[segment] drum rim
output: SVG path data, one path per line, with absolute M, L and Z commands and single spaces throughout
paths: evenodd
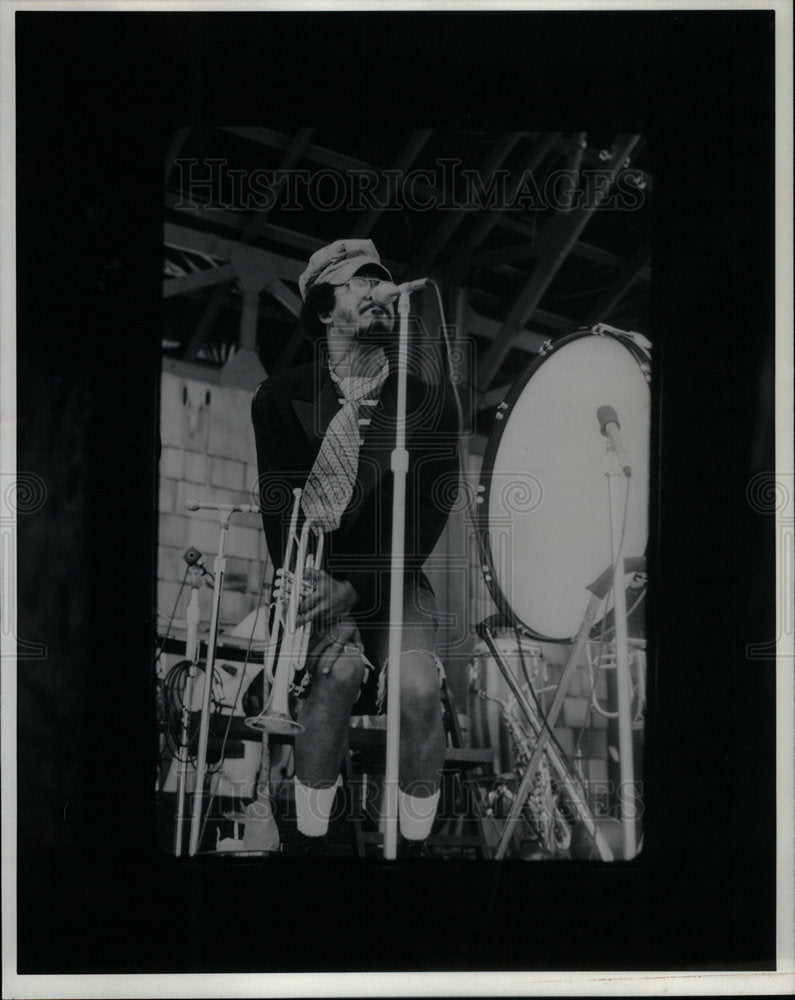
M 575 636 L 556 638 L 547 636 L 533 628 L 519 617 L 503 592 L 496 578 L 493 556 L 488 531 L 490 481 L 493 471 L 493 463 L 507 423 L 507 419 L 495 420 L 484 453 L 478 484 L 479 498 L 477 524 L 481 551 L 487 563 L 488 575 L 485 582 L 499 611 L 512 625 L 519 624 L 537 641 L 558 644 L 570 644 Z M 531 378 L 540 367 L 561 348 L 579 339 L 589 336 L 607 338 L 620 343 L 635 360 L 641 373 L 641 364 L 635 352 L 619 337 L 607 330 L 598 331 L 593 326 L 578 329 L 546 343 L 538 354 L 523 370 L 511 387 L 502 404 L 508 411 L 520 396 Z

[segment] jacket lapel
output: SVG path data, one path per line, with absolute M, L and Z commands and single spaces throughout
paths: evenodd
M 301 388 L 301 396 L 292 400 L 293 409 L 308 439 L 313 444 L 313 449 L 317 451 L 333 416 L 339 411 L 340 406 L 336 391 L 327 371 L 323 371 L 316 367 L 310 371 Z M 316 387 L 319 382 L 321 390 L 316 394 Z
M 347 530 L 356 520 L 378 484 L 391 470 L 391 457 L 395 444 L 394 436 L 397 405 L 397 373 L 391 373 L 382 389 L 378 405 L 372 408 L 371 423 L 364 431 L 364 442 L 359 452 L 358 484 L 351 503 L 341 521 L 341 528 Z M 316 457 L 330 421 L 341 408 L 335 387 L 326 369 L 317 367 L 309 372 L 301 388 L 300 397 L 291 399 L 293 409 Z M 407 389 L 407 409 L 410 414 L 413 408 L 412 403 L 417 391 L 416 384 L 409 378 Z M 407 431 L 407 446 L 411 439 L 411 433 Z M 319 382 L 320 388 L 319 394 L 316 387 Z

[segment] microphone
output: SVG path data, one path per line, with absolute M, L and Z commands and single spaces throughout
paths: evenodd
M 213 510 L 227 512 L 238 512 L 250 514 L 256 514 L 260 512 L 260 507 L 253 505 L 236 505 L 207 503 L 201 502 L 195 498 L 190 498 L 186 500 L 186 506 L 188 510 L 195 511 L 200 509 Z
M 631 467 L 620 433 L 620 426 L 617 413 L 613 407 L 606 405 L 601 405 L 597 411 L 597 417 L 602 435 L 608 437 L 624 473 L 629 478 L 631 474 Z
M 410 293 L 423 287 L 428 283 L 429 278 L 421 278 L 413 281 L 404 283 L 400 285 L 396 285 L 390 282 L 382 282 L 371 290 L 371 298 L 376 304 L 383 305 L 394 300 L 404 292 Z
M 183 554 L 183 558 L 187 565 L 195 568 L 200 571 L 203 577 L 209 577 L 212 582 L 214 582 L 214 574 L 205 567 L 202 555 L 196 548 L 191 546 Z

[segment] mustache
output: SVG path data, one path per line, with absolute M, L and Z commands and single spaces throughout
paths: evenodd
M 393 317 L 393 313 L 391 309 L 379 303 L 374 302 L 359 308 L 359 314 L 363 315 L 368 312 L 377 313 L 391 319 Z

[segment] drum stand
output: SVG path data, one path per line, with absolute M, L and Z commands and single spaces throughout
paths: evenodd
M 632 749 L 630 676 L 627 632 L 626 597 L 623 583 L 624 567 L 622 527 L 624 513 L 620 487 L 625 479 L 613 449 L 609 446 L 606 458 L 610 497 L 612 549 L 615 554 L 613 564 L 595 581 L 587 586 L 591 596 L 547 716 L 543 718 L 526 697 L 499 649 L 488 621 L 478 626 L 478 633 L 485 641 L 536 737 L 536 744 L 521 781 L 495 855 L 497 861 L 504 857 L 521 811 L 532 786 L 541 756 L 545 752 L 596 845 L 602 861 L 613 860 L 612 852 L 590 813 L 587 803 L 555 743 L 550 738 L 579 658 L 594 625 L 599 606 L 613 588 L 614 595 L 614 616 L 619 729 L 620 786 L 619 796 L 623 834 L 624 861 L 633 858 L 637 852 L 636 821 L 637 816 Z
M 600 600 L 594 596 L 591 600 L 577 638 L 546 718 L 542 717 L 521 688 L 498 645 L 490 623 L 486 621 L 477 626 L 478 635 L 484 640 L 535 736 L 535 746 L 522 778 L 495 855 L 495 861 L 504 858 L 522 809 L 532 786 L 542 755 L 546 751 L 549 762 L 569 796 L 579 816 L 596 845 L 602 860 L 613 861 L 613 854 L 600 829 L 596 824 L 577 780 L 572 774 L 556 744 L 549 739 L 564 699 L 577 658 L 593 625 Z

